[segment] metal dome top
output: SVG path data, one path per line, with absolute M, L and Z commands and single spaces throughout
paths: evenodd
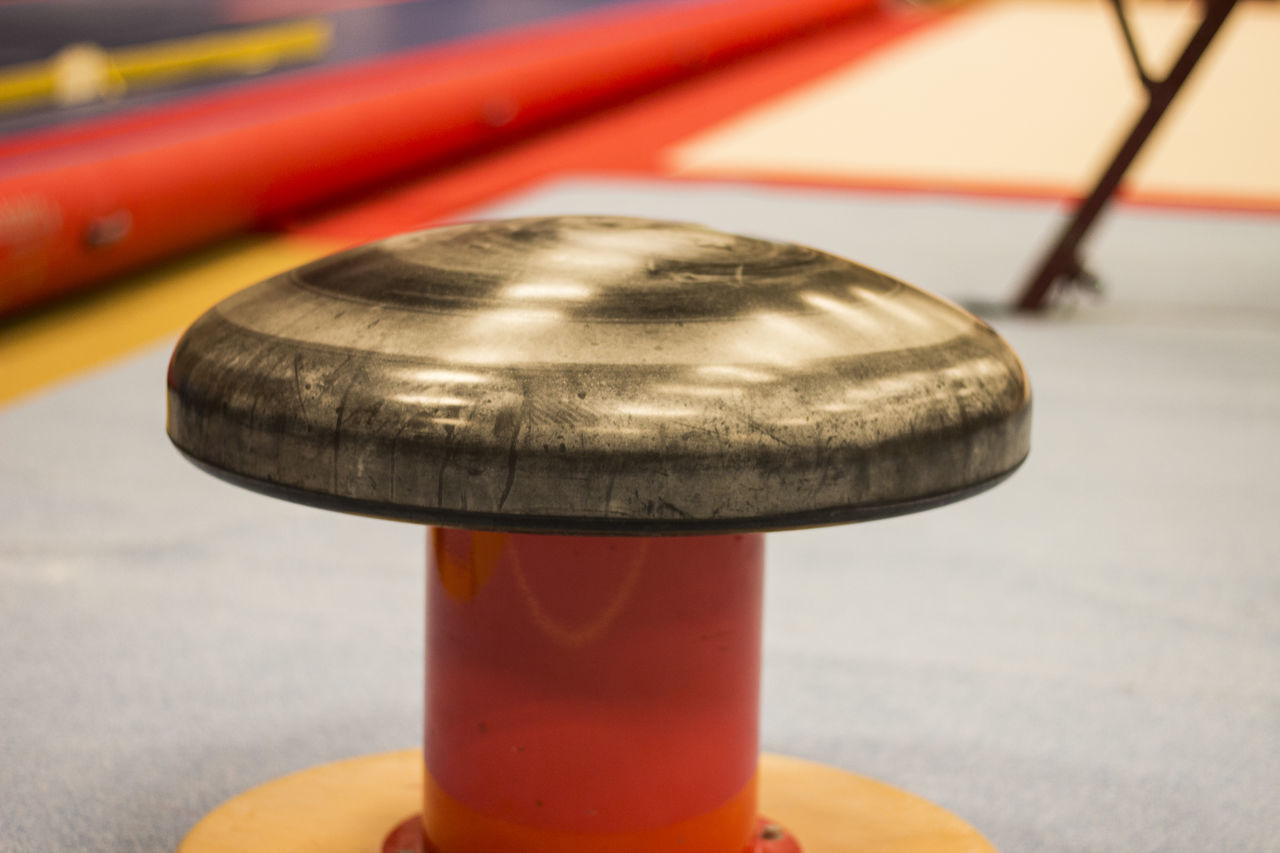
M 955 500 L 999 482 L 1019 465 L 1028 451 L 1030 391 L 1018 357 L 988 325 L 953 305 L 870 269 L 807 247 L 741 237 L 687 224 L 605 217 L 561 217 L 482 222 L 410 233 L 337 254 L 267 280 L 221 302 L 194 323 L 175 348 L 168 375 L 168 432 L 175 445 L 196 463 L 227 480 L 290 499 L 359 513 L 471 528 L 567 533 L 666 534 L 759 530 L 827 524 L 904 513 Z

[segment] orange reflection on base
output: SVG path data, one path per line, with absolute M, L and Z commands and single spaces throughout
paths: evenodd
M 581 537 L 482 533 L 436 529 L 431 534 L 428 602 L 425 833 L 438 853 L 678 853 L 738 853 L 753 847 L 756 801 L 763 539 L 760 535 L 663 538 Z

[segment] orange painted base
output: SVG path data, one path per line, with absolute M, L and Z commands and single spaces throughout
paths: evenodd
M 224 803 L 199 822 L 178 848 L 181 853 L 377 853 L 389 832 L 420 808 L 423 767 L 421 751 L 409 750 L 357 758 L 313 768 L 263 784 Z M 942 808 L 899 789 L 838 769 L 794 758 L 765 754 L 760 761 L 760 810 L 793 833 L 805 853 L 996 853 L 974 828 Z

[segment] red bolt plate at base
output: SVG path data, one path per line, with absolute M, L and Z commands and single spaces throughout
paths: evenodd
M 387 837 L 382 846 L 382 853 L 436 853 L 427 843 L 420 815 L 414 815 L 397 826 Z M 802 849 L 794 837 L 776 823 L 766 818 L 758 818 L 756 824 L 756 839 L 751 853 L 802 853 Z

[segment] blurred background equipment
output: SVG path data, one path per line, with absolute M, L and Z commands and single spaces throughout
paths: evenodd
M 79 43 L 62 49 L 49 63 L 10 70 L 12 91 L 47 89 L 47 98 L 70 107 L 124 94 L 146 82 L 187 82 L 232 69 L 257 71 L 320 55 L 332 37 L 334 61 L 313 71 L 279 76 L 252 86 L 223 85 L 121 108 L 76 124 L 53 124 L 0 139 L 0 204 L 24 221 L 45 210 L 44 228 L 0 231 L 0 313 L 11 311 L 426 165 L 476 151 L 706 70 L 793 34 L 870 11 L 874 0 L 686 0 L 680 3 L 562 2 L 543 8 L 538 25 L 517 32 L 482 3 L 467 26 L 455 17 L 467 4 L 393 4 L 358 10 L 373 21 L 380 9 L 390 25 L 413 9 L 414 38 L 397 34 L 386 57 L 368 58 L 379 42 L 348 48 L 342 27 L 315 20 L 195 37 L 147 47 L 101 48 Z M 452 36 L 467 29 L 484 34 L 458 41 Z M 406 39 L 428 45 L 400 51 Z M 585 14 L 566 19 L 574 5 Z

